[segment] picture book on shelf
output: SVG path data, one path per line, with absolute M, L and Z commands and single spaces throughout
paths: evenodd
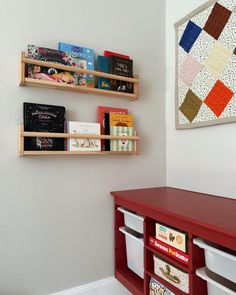
M 97 70 L 102 72 L 109 73 L 110 73 L 110 65 L 108 57 L 106 57 L 99 55 L 97 58 Z M 98 77 L 97 87 L 100 89 L 105 89 L 109 90 L 110 88 L 110 79 L 101 77 Z
M 23 102 L 23 116 L 24 130 L 27 131 L 43 132 L 64 133 L 65 111 L 65 107 L 61 106 L 41 104 Z M 64 139 L 58 138 L 31 137 L 24 137 L 24 144 L 25 150 L 64 150 Z
M 127 77 L 133 77 L 133 60 L 115 56 L 111 56 L 109 57 L 110 61 L 110 65 L 111 73 L 117 75 Z M 111 90 L 116 91 L 122 92 L 133 93 L 133 83 L 129 82 L 112 79 L 111 80 Z
M 111 134 L 111 126 L 118 126 L 131 127 L 133 126 L 133 122 L 132 115 L 116 113 L 111 112 L 109 113 L 105 113 L 104 116 L 105 120 L 104 121 L 104 126 L 105 134 L 107 135 Z M 110 150 L 110 141 L 105 140 L 105 150 Z
M 104 50 L 104 56 L 106 57 L 115 56 L 127 59 L 131 58 L 130 57 L 126 55 L 115 52 L 110 51 L 106 50 Z
M 90 48 L 82 47 L 83 46 L 74 45 L 62 42 L 59 42 L 58 45 L 58 49 L 61 51 L 76 53 L 79 57 L 87 61 L 87 69 L 90 70 L 94 71 L 94 58 L 95 58 L 94 54 L 94 50 Z M 86 80 L 86 86 L 90 87 L 94 87 L 94 76 L 89 74 L 87 74 L 86 76 L 85 74 Z
M 134 142 L 133 140 L 119 139 L 112 140 L 114 139 L 110 140 L 110 150 L 113 151 L 134 151 Z M 115 136 L 134 136 L 134 129 L 133 127 L 115 126 L 111 126 L 110 133 L 110 135 Z
M 50 48 L 40 47 L 33 45 L 28 45 L 28 52 L 27 54 L 29 58 L 39 60 L 51 62 L 85 69 L 87 68 L 87 61 L 79 57 L 76 53 L 70 52 L 65 52 Z M 51 67 L 44 67 L 37 65 L 28 65 L 28 77 L 31 78 L 43 80 L 68 84 L 77 84 L 81 86 L 86 86 L 86 75 L 62 70 Z
M 83 138 L 68 138 L 67 143 L 67 150 L 72 151 L 101 151 L 101 140 L 99 139 Z M 67 124 L 67 128 L 66 126 L 67 133 L 73 134 L 93 134 L 100 135 L 100 123 L 80 122 L 72 121 L 68 121 Z
M 97 109 L 97 122 L 100 123 L 101 127 L 101 134 L 105 134 L 108 135 L 110 134 L 110 130 L 109 115 L 108 117 L 108 121 L 106 125 L 107 125 L 106 132 L 105 131 L 105 114 L 108 113 L 108 114 L 112 112 L 112 113 L 123 114 L 128 114 L 128 109 L 124 108 L 120 108 L 104 106 L 98 106 Z M 110 140 L 101 140 L 101 147 L 103 151 L 107 150 L 108 152 L 110 149 Z

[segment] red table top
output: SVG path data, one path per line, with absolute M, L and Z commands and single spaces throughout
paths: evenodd
M 184 221 L 188 221 L 198 225 L 204 226 L 209 229 L 214 230 L 225 235 L 229 236 L 234 239 L 235 243 L 232 248 L 236 248 L 236 199 L 227 198 L 201 193 L 168 187 L 161 187 L 159 188 L 151 188 L 120 191 L 116 191 L 111 193 L 113 196 L 130 204 L 134 204 L 146 208 L 144 209 L 165 213 L 174 217 L 182 219 Z

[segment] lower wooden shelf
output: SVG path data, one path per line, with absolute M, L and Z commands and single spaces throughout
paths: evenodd
M 84 134 L 76 134 L 60 133 L 38 132 L 30 132 L 24 131 L 23 124 L 21 124 L 19 128 L 19 156 L 34 156 L 57 155 L 137 155 L 137 142 L 139 138 L 137 135 L 137 132 L 135 132 L 135 136 L 114 136 L 106 135 Z M 71 138 L 81 138 L 98 139 L 119 140 L 117 139 L 128 140 L 134 140 L 134 151 L 62 151 L 64 150 L 58 151 L 53 151 L 41 150 L 29 151 L 24 149 L 24 137 L 39 137 L 58 138 L 62 138 L 66 139 Z

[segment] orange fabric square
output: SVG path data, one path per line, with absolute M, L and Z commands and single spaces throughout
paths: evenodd
M 224 110 L 227 105 L 233 96 L 233 92 L 220 81 L 218 80 L 206 98 L 204 102 L 215 114 L 218 118 Z

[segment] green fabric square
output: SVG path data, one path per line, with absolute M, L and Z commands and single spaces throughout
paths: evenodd
M 187 93 L 185 98 L 182 104 L 179 109 L 190 122 L 191 123 L 197 115 L 199 111 L 202 104 L 202 102 L 190 89 Z

